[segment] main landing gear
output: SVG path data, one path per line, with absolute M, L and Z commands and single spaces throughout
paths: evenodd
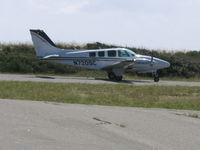
M 123 77 L 124 76 L 116 76 L 113 72 L 109 72 L 108 74 L 108 78 L 113 81 L 121 81 Z
M 153 72 L 154 82 L 159 82 L 159 75 L 156 73 L 158 72 L 154 73 Z

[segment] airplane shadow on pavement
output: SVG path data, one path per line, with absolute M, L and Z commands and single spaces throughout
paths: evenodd
M 35 76 L 35 78 L 39 78 L 48 79 L 56 79 L 54 77 L 46 76 Z
M 101 80 L 109 82 L 119 83 L 132 84 L 137 82 L 138 83 L 150 83 L 153 81 L 141 80 L 127 80 L 117 81 L 113 81 L 108 79 L 102 78 L 95 78 L 95 80 Z
M 83 80 L 89 80 L 94 81 L 94 80 L 98 81 L 96 80 L 109 82 L 116 83 L 128 84 L 141 83 L 150 83 L 153 81 L 147 80 L 126 80 L 118 81 L 114 81 L 104 78 L 90 78 L 74 77 L 59 77 L 43 76 L 38 75 L 33 77 L 34 78 L 49 79 L 64 79 L 62 80 L 66 79 L 70 79 L 74 80 L 72 79 Z

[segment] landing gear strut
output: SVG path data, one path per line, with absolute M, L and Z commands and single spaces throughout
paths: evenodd
M 121 76 L 116 76 L 113 72 L 109 72 L 108 74 L 108 78 L 113 81 L 121 81 L 123 77 Z
M 153 74 L 154 80 L 154 82 L 159 82 L 159 75 L 156 73 Z

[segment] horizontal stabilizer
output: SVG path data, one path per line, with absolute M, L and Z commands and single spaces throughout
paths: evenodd
M 54 57 L 58 57 L 60 56 L 56 54 L 54 55 L 49 55 L 42 58 L 45 59 Z

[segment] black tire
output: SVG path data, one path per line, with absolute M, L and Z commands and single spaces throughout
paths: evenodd
M 115 80 L 116 77 L 114 73 L 110 72 L 109 74 L 108 72 L 108 78 L 111 80 Z
M 154 78 L 154 82 L 159 82 L 159 76 L 155 76 Z
M 116 81 L 121 81 L 123 77 L 121 76 L 116 76 Z
M 109 72 L 111 73 L 108 73 L 108 78 L 113 81 L 121 81 L 123 77 L 121 76 L 116 76 L 113 72 Z

